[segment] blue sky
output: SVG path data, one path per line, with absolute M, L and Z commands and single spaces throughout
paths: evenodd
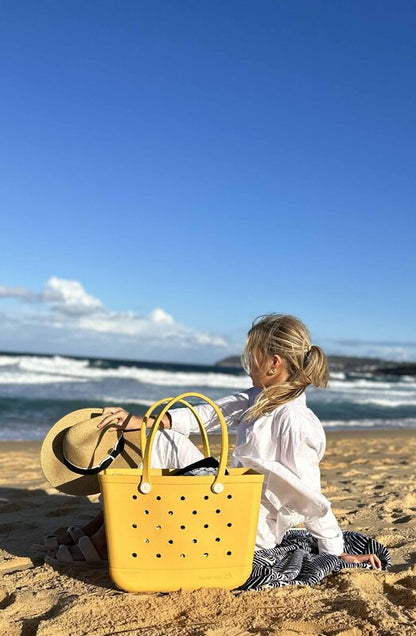
M 331 352 L 416 359 L 415 313 L 416 163 L 415 44 L 416 5 L 412 0 L 384 1 L 257 0 L 41 1 L 2 1 L 0 16 L 0 77 L 1 186 L 0 286 L 1 349 L 209 362 L 240 350 L 246 330 L 255 316 L 272 311 L 298 314 L 311 328 L 313 339 Z

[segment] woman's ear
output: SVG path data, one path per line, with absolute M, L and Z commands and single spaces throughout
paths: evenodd
M 271 376 L 276 374 L 279 371 L 282 361 L 281 357 L 276 354 L 270 359 L 269 366 L 269 370 L 267 371 L 267 375 Z
M 275 354 L 274 353 L 272 360 L 272 369 L 276 372 L 279 368 L 282 362 L 282 358 L 279 355 Z

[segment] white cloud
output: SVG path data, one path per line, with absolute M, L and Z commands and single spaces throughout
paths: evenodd
M 31 301 L 39 299 L 39 295 L 31 291 L 24 287 L 9 287 L 0 285 L 0 298 L 14 298 L 19 299 L 25 301 Z
M 166 313 L 163 309 L 157 308 L 156 309 L 152 311 L 150 315 L 150 319 L 156 323 L 170 324 L 174 324 L 174 320 L 171 315 Z
M 81 284 L 77 281 L 61 279 L 56 277 L 51 277 L 46 284 L 45 289 L 41 296 L 42 300 L 49 304 L 55 310 L 65 314 L 77 315 L 86 314 L 93 314 L 104 310 L 102 304 L 98 299 L 87 293 Z
M 187 359 L 193 361 L 213 361 L 232 352 L 230 345 L 225 338 L 188 327 L 176 322 L 173 316 L 160 307 L 154 309 L 147 315 L 139 315 L 132 312 L 111 312 L 104 307 L 101 301 L 87 292 L 79 281 L 51 277 L 40 293 L 23 288 L 0 287 L 0 298 L 15 298 L 30 305 L 31 309 L 12 314 L 3 313 L 3 325 L 7 326 L 0 335 L 0 348 L 20 350 L 29 350 L 96 355 L 140 357 L 148 356 L 176 360 Z M 32 304 L 35 299 L 39 306 Z
M 101 302 L 86 292 L 82 285 L 77 281 L 62 279 L 56 277 L 52 277 L 46 282 L 45 289 L 41 292 L 35 292 L 24 287 L 14 287 L 0 286 L 0 298 L 14 298 L 24 302 L 33 302 L 46 304 L 54 310 L 66 314 L 80 314 L 93 313 L 104 310 Z
M 138 342 L 154 343 L 155 347 L 159 344 L 174 343 L 185 348 L 192 346 L 205 347 L 227 348 L 228 344 L 224 338 L 197 331 L 179 324 L 174 321 L 173 317 L 159 309 L 152 312 L 147 316 L 140 316 L 128 314 L 110 314 L 99 316 L 90 316 L 80 317 L 78 322 L 79 328 L 103 334 L 112 334 L 125 337 L 130 337 Z M 167 317 L 162 319 L 162 313 Z

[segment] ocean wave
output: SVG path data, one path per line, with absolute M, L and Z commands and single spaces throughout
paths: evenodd
M 252 385 L 251 380 L 248 376 L 232 375 L 217 373 L 181 372 L 160 371 L 144 369 L 130 368 L 118 368 L 119 373 L 117 377 L 123 377 L 133 379 L 142 383 L 160 386 L 182 387 L 197 386 L 195 387 L 228 388 L 238 390 L 248 388 Z
M 335 380 L 345 380 L 345 376 L 346 377 L 344 372 L 331 372 L 330 375 L 330 381 Z
M 143 384 L 149 384 L 161 386 L 186 387 L 190 385 L 204 387 L 240 389 L 249 387 L 251 383 L 249 376 L 221 372 L 221 367 L 216 370 L 190 370 L 158 368 L 148 368 L 145 363 L 127 365 L 113 361 L 110 366 L 100 366 L 100 362 L 107 364 L 107 360 L 95 361 L 60 356 L 12 355 L 0 355 L 0 367 L 7 372 L 7 382 L 10 382 L 8 373 L 15 373 L 16 383 L 23 382 L 22 377 L 30 374 L 34 377 L 42 377 L 42 382 L 46 381 L 46 376 L 50 375 L 55 381 L 57 377 L 66 378 L 69 383 L 74 379 L 78 381 L 97 381 L 109 379 L 128 379 Z M 360 392 L 366 389 L 374 391 L 401 389 L 410 390 L 416 383 L 416 378 L 412 376 L 405 376 L 392 381 L 372 377 L 370 373 L 352 378 L 347 376 L 342 372 L 332 372 L 329 384 L 329 389 L 345 392 Z
M 20 357 L 15 356 L 1 355 L 0 356 L 0 367 L 3 366 L 11 366 L 16 365 L 19 361 Z
M 383 406 L 389 408 L 412 406 L 416 406 L 416 394 L 413 390 L 407 393 L 393 392 L 383 392 L 382 394 L 375 392 L 367 391 L 360 393 L 347 393 L 339 391 L 332 391 L 329 389 L 324 392 L 320 393 L 313 389 L 307 391 L 307 397 L 309 405 L 314 409 L 318 404 L 327 405 L 342 405 L 354 407 L 354 405 L 370 405 Z
M 58 356 L 51 357 L 29 356 L 3 356 L 0 356 L 0 384 L 43 384 L 61 382 L 84 382 L 89 379 L 82 370 L 88 366 L 88 360 L 79 360 L 69 359 Z
M 323 425 L 325 429 L 347 429 L 378 428 L 407 428 L 416 428 L 416 418 L 407 418 L 403 419 L 395 418 L 384 418 L 380 419 L 340 420 L 333 420 L 323 421 Z
M 370 389 L 376 391 L 389 390 L 401 388 L 408 390 L 413 388 L 409 385 L 414 384 L 413 390 L 416 390 L 416 381 L 415 377 L 411 382 L 411 376 L 404 376 L 409 379 L 404 380 L 403 378 L 392 382 L 387 380 L 366 379 L 352 380 L 347 379 L 343 380 L 330 380 L 329 384 L 329 388 L 342 390 L 345 391 L 359 391 L 365 389 Z
M 71 382 L 76 383 L 86 381 L 81 378 L 69 378 L 65 376 L 55 375 L 43 373 L 32 373 L 18 374 L 14 372 L 4 372 L 0 374 L 0 384 L 16 385 L 27 385 L 31 384 L 38 385 L 62 383 Z
M 403 375 L 405 376 L 401 376 L 401 381 L 406 384 L 411 383 L 415 384 L 416 382 L 416 378 L 415 376 Z
M 243 375 L 235 375 L 218 372 L 176 371 L 150 369 L 133 366 L 120 366 L 113 368 L 102 368 L 89 366 L 89 361 L 82 359 L 64 358 L 60 356 L 47 357 L 29 356 L 12 357 L 0 356 L 1 365 L 10 367 L 9 371 L 0 373 L 0 383 L 11 383 L 22 384 L 35 383 L 39 378 L 39 383 L 56 382 L 75 382 L 96 381 L 108 379 L 129 379 L 139 383 L 160 386 L 183 387 L 193 386 L 219 388 L 227 388 L 237 390 L 250 387 L 251 383 L 250 377 Z
M 394 408 L 406 406 L 416 406 L 416 395 L 410 395 L 408 396 L 404 396 L 400 399 L 392 399 L 392 397 L 388 397 L 380 398 L 372 396 L 362 397 L 356 397 L 353 404 L 360 404 L 382 406 L 388 408 Z
M 136 404 L 147 408 L 153 405 L 159 399 L 163 399 L 161 397 L 157 399 L 151 400 L 144 398 L 137 398 L 129 396 L 128 397 L 122 396 L 104 396 L 99 398 L 102 403 L 103 401 L 103 406 L 120 406 L 126 404 Z

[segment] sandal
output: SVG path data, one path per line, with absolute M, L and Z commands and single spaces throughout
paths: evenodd
M 60 545 L 59 540 L 64 534 L 69 534 L 75 546 L 82 537 L 86 536 L 81 527 L 79 526 L 71 526 L 67 528 L 59 528 L 52 533 L 46 536 L 43 544 L 33 544 L 32 548 L 33 547 L 38 550 L 43 552 L 47 552 L 51 550 L 59 549 Z
M 77 544 L 84 557 L 84 560 L 75 560 L 67 545 L 60 545 L 55 558 L 48 555 L 45 558 L 45 563 L 53 566 L 62 567 L 93 568 L 108 567 L 108 559 L 102 559 L 91 540 L 87 535 L 80 538 Z

